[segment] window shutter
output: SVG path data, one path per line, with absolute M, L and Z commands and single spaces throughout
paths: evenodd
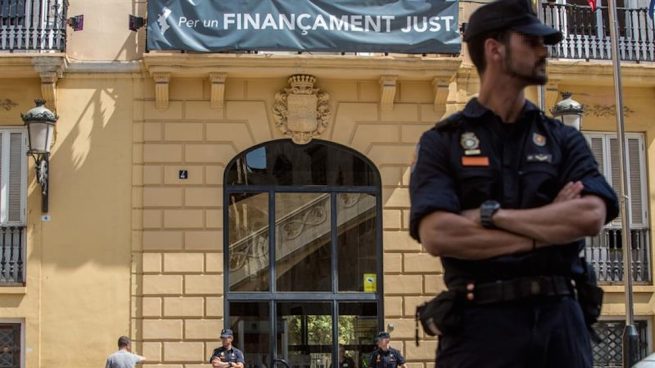
M 10 129 L 0 129 L 0 224 L 5 225 L 9 224 L 14 225 L 24 224 L 25 220 L 26 190 L 26 151 L 25 132 L 21 130 L 8 128 Z
M 21 206 L 22 202 L 22 162 L 24 154 L 22 145 L 23 143 L 23 138 L 21 133 L 11 133 L 10 137 L 9 178 L 8 209 L 8 221 L 13 222 L 21 222 L 21 218 L 22 210 Z
M 620 165 L 619 148 L 617 138 L 613 137 L 609 139 L 609 163 L 611 179 L 610 183 L 617 193 L 620 191 L 621 181 Z
M 629 133 L 626 136 L 628 156 L 626 160 L 626 168 L 628 175 L 628 194 L 630 198 L 631 214 L 631 227 L 640 228 L 648 227 L 648 196 L 645 183 L 645 165 L 646 155 L 643 143 L 643 134 Z M 585 135 L 590 146 L 592 152 L 599 165 L 599 171 L 604 174 L 615 191 L 620 197 L 620 184 L 622 179 L 620 169 L 619 146 L 615 133 L 590 133 Z M 614 226 L 621 226 L 620 216 L 610 224 Z
M 606 168 L 604 157 L 604 146 L 602 137 L 595 136 L 591 136 L 589 140 L 590 147 L 593 155 L 598 165 L 599 172 L 605 175 L 605 166 Z
M 609 139 L 609 149 L 608 160 L 607 165 L 609 166 L 609 170 L 607 171 L 611 178 L 609 182 L 617 194 L 617 196 L 620 196 L 621 180 L 620 166 L 619 149 L 618 142 L 617 138 L 611 137 Z M 611 222 L 612 225 L 621 226 L 621 214 L 622 206 L 619 205 L 619 216 Z
M 634 226 L 641 227 L 646 226 L 645 209 L 643 190 L 643 176 L 642 167 L 643 157 L 641 147 L 641 141 L 638 137 L 627 139 L 628 153 L 628 159 L 629 189 L 630 190 L 629 194 L 631 202 L 631 225 Z

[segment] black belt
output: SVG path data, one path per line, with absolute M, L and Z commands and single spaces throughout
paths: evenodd
M 507 280 L 502 280 L 486 283 L 474 283 L 473 290 L 464 290 L 466 300 L 472 303 L 479 304 L 486 304 L 515 301 L 522 299 L 538 297 L 546 297 L 569 296 L 574 295 L 574 285 L 572 279 L 561 276 L 536 276 L 534 277 L 525 277 Z

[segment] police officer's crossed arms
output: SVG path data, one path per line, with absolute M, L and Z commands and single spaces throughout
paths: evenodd
M 209 359 L 209 363 L 215 368 L 244 368 L 245 359 L 243 353 L 232 345 L 233 337 L 233 333 L 231 329 L 223 329 L 221 332 L 220 337 L 222 341 L 222 346 L 215 349 Z
M 398 350 L 395 349 L 390 346 L 390 334 L 384 331 L 381 331 L 375 336 L 376 348 L 371 355 L 369 366 L 371 368 L 406 368 L 405 359 Z
M 456 305 L 457 327 L 440 336 L 436 367 L 592 367 L 592 360 L 589 336 L 572 281 L 582 274 L 584 268 L 579 256 L 584 247 L 584 237 L 595 235 L 619 213 L 616 195 L 602 175 L 582 134 L 545 115 L 524 97 L 525 86 L 546 84 L 546 44 L 556 44 L 563 38 L 560 32 L 543 24 L 530 9 L 528 0 L 499 0 L 480 8 L 471 15 L 464 37 L 472 60 L 480 76 L 479 96 L 471 100 L 462 111 L 449 117 L 424 134 L 419 143 L 410 183 L 411 210 L 410 233 L 432 255 L 441 257 L 447 287 L 463 297 Z

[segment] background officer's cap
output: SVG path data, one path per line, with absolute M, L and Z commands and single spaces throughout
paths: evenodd
M 385 338 L 389 339 L 390 338 L 390 334 L 389 333 L 385 331 L 381 331 L 376 335 L 375 340 L 378 341 L 381 339 L 385 339 Z
M 233 336 L 233 331 L 230 329 L 223 329 L 222 331 L 221 329 L 220 338 L 234 337 Z
M 498 0 L 478 8 L 470 17 L 464 35 L 463 40 L 467 42 L 472 39 L 495 31 L 510 30 L 515 31 L 522 34 L 536 36 L 543 36 L 545 44 L 550 45 L 559 43 L 562 38 L 561 32 L 553 28 L 542 23 L 532 9 L 529 0 Z

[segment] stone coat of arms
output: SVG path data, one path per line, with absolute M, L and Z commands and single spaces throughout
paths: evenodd
M 275 94 L 275 102 L 273 108 L 273 113 L 275 124 L 281 131 L 285 135 L 290 136 L 295 144 L 305 144 L 311 141 L 312 138 L 320 135 L 326 129 L 330 117 L 329 104 L 329 94 L 314 87 L 316 77 L 309 75 L 293 75 L 287 80 L 291 88 L 287 88 Z

